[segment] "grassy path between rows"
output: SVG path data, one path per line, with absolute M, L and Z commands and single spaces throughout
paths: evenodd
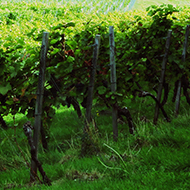
M 164 3 L 167 4 L 177 5 L 182 6 L 186 6 L 184 5 L 190 6 L 190 1 L 184 0 L 178 1 L 180 0 L 136 0 L 136 1 L 133 7 L 133 11 L 135 8 L 135 10 L 139 10 L 144 9 L 151 5 L 159 5 Z

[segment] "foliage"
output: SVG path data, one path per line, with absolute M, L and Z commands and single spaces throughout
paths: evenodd
M 1 95 L 1 102 L 0 113 L 4 115 L 19 113 L 27 113 L 28 117 L 33 117 L 36 95 L 35 96 L 39 69 L 39 56 L 42 32 L 46 30 L 50 32 L 50 41 L 47 67 L 45 97 L 44 102 L 44 119 L 51 119 L 55 112 L 53 106 L 59 107 L 60 103 L 65 104 L 64 102 L 67 96 L 77 97 L 80 99 L 84 98 L 85 88 L 79 91 L 72 85 L 81 83 L 88 87 L 92 56 L 92 50 L 95 34 L 101 34 L 101 43 L 95 90 L 97 100 L 105 102 L 109 105 L 116 95 L 120 105 L 124 105 L 125 99 L 133 97 L 136 89 L 150 90 L 154 86 L 158 84 L 158 79 L 160 75 L 162 57 L 164 53 L 165 39 L 168 29 L 173 29 L 173 35 L 167 67 L 166 74 L 166 82 L 173 84 L 182 73 L 181 68 L 187 77 L 189 73 L 188 65 L 183 65 L 181 61 L 182 46 L 184 39 L 184 27 L 187 25 L 188 9 L 183 10 L 179 10 L 171 5 L 152 6 L 147 9 L 148 13 L 146 17 L 134 12 L 133 15 L 126 13 L 113 12 L 106 15 L 100 14 L 95 14 L 87 15 L 66 10 L 64 7 L 60 9 L 47 7 L 45 11 L 41 4 L 36 5 L 30 4 L 25 4 L 27 10 L 23 10 L 19 3 L 12 10 L 7 12 L 8 4 L 3 4 L 1 7 L 2 12 L 1 19 L 1 31 L 0 36 L 1 46 L 0 50 L 1 62 L 1 81 L 0 85 Z M 109 42 L 108 27 L 114 25 L 115 32 L 117 75 L 118 88 L 116 94 L 111 93 L 109 89 L 101 81 L 109 81 Z M 58 98 L 58 93 L 51 81 L 52 76 L 53 76 L 61 92 L 61 98 Z
M 73 84 L 82 83 L 87 87 L 89 78 L 94 40 L 95 34 L 101 34 L 101 44 L 95 90 L 95 97 L 97 102 L 110 105 L 111 99 L 117 96 L 119 105 L 128 105 L 135 94 L 134 90 L 139 89 L 138 83 L 144 90 L 149 90 L 158 83 L 167 32 L 168 28 L 174 30 L 166 72 L 166 81 L 172 85 L 182 73 L 189 76 L 189 64 L 181 64 L 181 56 L 184 37 L 185 27 L 189 22 L 189 8 L 177 9 L 171 5 L 153 6 L 149 7 L 147 11 L 124 13 L 115 11 L 119 7 L 113 8 L 110 13 L 106 4 L 103 11 L 95 11 L 97 7 L 90 8 L 81 4 L 73 6 L 75 2 L 70 5 L 62 6 L 55 4 L 46 5 L 34 2 L 29 4 L 22 2 L 15 4 L 1 2 L 0 10 L 0 79 L 0 114 L 4 116 L 10 114 L 23 113 L 29 118 L 33 117 L 35 104 L 39 67 L 41 39 L 43 30 L 50 32 L 50 38 L 44 99 L 44 122 L 53 117 L 55 113 L 55 108 L 64 105 L 66 96 L 71 96 L 81 100 L 85 94 L 85 90 L 78 91 Z M 154 128 L 152 123 L 145 119 L 140 121 L 139 113 L 152 113 L 151 104 L 145 99 L 144 103 L 136 97 L 136 102 L 129 106 L 133 107 L 132 113 L 138 115 L 136 134 L 132 137 L 126 132 L 127 124 L 121 126 L 120 139 L 118 143 L 112 143 L 111 121 L 110 117 L 95 115 L 100 135 L 96 135 L 92 127 L 89 134 L 89 151 L 95 151 L 82 159 L 78 158 L 81 147 L 81 130 L 84 124 L 68 109 L 55 116 L 48 135 L 49 145 L 49 153 L 41 154 L 42 150 L 41 146 L 39 158 L 43 163 L 48 176 L 56 183 L 50 189 L 59 189 L 63 187 L 67 189 L 106 189 L 114 187 L 120 189 L 144 189 L 148 188 L 169 189 L 189 189 L 189 148 L 188 117 L 179 118 L 170 124 L 164 124 Z M 30 161 L 29 150 L 21 126 L 24 121 L 14 122 L 14 130 L 11 128 L 6 131 L 0 128 L 1 177 L 0 184 L 5 188 L 18 188 L 28 189 L 29 167 L 22 166 Z M 118 89 L 117 94 L 111 94 L 102 81 L 109 81 L 109 39 L 108 28 L 110 24 L 114 26 L 115 34 Z M 106 160 L 105 165 L 118 170 L 108 170 L 99 163 L 92 141 L 98 149 L 101 157 Z M 60 92 L 56 90 L 51 82 L 52 75 L 59 86 Z M 109 151 L 101 146 L 105 141 L 108 145 Z M 40 189 L 38 184 L 31 189 Z M 40 188 L 47 189 L 48 187 L 40 186 Z

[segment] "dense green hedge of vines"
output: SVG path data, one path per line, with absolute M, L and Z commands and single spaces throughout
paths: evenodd
M 36 89 L 38 80 L 41 39 L 43 31 L 50 32 L 50 41 L 46 76 L 44 110 L 48 111 L 43 116 L 53 116 L 54 112 L 53 106 L 57 106 L 65 101 L 66 96 L 83 97 L 84 91 L 77 93 L 75 88 L 70 88 L 72 84 L 81 83 L 88 85 L 94 40 L 96 34 L 101 34 L 101 42 L 97 72 L 95 91 L 95 96 L 98 100 L 97 94 L 102 95 L 110 102 L 111 96 L 118 96 L 119 105 L 123 105 L 124 99 L 132 97 L 133 91 L 141 86 L 143 90 L 149 90 L 159 82 L 161 67 L 165 46 L 167 31 L 172 28 L 172 38 L 166 73 L 166 82 L 172 84 L 184 73 L 189 77 L 189 56 L 188 54 L 186 63 L 181 63 L 181 56 L 183 47 L 185 28 L 190 19 L 190 10 L 187 8 L 177 9 L 171 5 L 153 6 L 148 8 L 146 12 L 128 12 L 124 13 L 114 12 L 106 14 L 88 14 L 80 13 L 80 8 L 67 9 L 65 6 L 58 9 L 54 7 L 44 7 L 43 4 L 18 4 L 12 5 L 2 4 L 0 7 L 0 104 L 0 114 L 5 115 L 10 113 L 14 114 L 19 112 L 28 114 L 28 117 L 32 117 L 34 109 L 36 96 Z M 118 88 L 116 95 L 112 95 L 109 88 L 104 87 L 102 81 L 109 81 L 109 26 L 114 26 L 115 33 L 117 76 Z M 50 80 L 50 76 L 54 76 L 56 81 L 59 85 L 61 92 L 61 97 L 55 97 L 55 90 Z

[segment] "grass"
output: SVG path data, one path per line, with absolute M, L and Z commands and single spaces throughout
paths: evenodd
M 167 4 L 171 4 L 177 6 L 190 6 L 190 2 L 187 0 L 180 0 L 182 1 L 174 0 L 136 0 L 136 1 L 133 8 L 134 10 L 137 9 L 137 10 L 146 9 L 148 6 L 153 5 L 160 5 L 164 3 Z
M 98 138 L 92 134 L 91 139 L 100 151 L 100 153 L 93 152 L 93 147 L 88 148 L 91 150 L 85 157 L 81 157 L 82 134 L 83 122 L 77 116 L 72 108 L 67 109 L 63 107 L 57 111 L 50 129 L 49 138 L 49 150 L 45 154 L 40 144 L 39 159 L 48 176 L 53 182 L 51 187 L 38 184 L 32 186 L 29 182 L 29 169 L 25 163 L 30 161 L 30 156 L 29 149 L 26 138 L 23 133 L 22 128 L 22 124 L 27 120 L 24 117 L 16 118 L 18 124 L 16 136 L 18 147 L 14 140 L 15 133 L 13 127 L 6 131 L 1 129 L 0 137 L 1 141 L 1 151 L 0 149 L 1 161 L 0 185 L 2 188 L 27 189 L 115 189 L 189 189 L 190 185 L 189 178 L 190 164 L 190 159 L 188 155 L 190 154 L 190 135 L 188 110 L 178 117 L 177 119 L 173 118 L 171 123 L 161 122 L 156 128 L 150 121 L 146 122 L 140 121 L 138 113 L 132 117 L 137 122 L 137 133 L 133 136 L 129 135 L 127 123 L 119 124 L 119 140 L 116 144 L 112 139 L 111 115 L 100 112 L 99 117 L 96 114 L 99 107 L 94 107 L 93 114 L 98 125 L 100 134 Z M 134 106 L 142 103 L 141 107 L 151 103 L 149 100 L 140 103 L 138 99 Z M 10 115 L 7 119 L 10 126 L 14 126 Z M 148 119 L 153 116 L 147 114 Z
M 9 130 L 4 130 L 0 127 L 0 189 L 29 189 L 33 190 L 42 189 L 75 189 L 79 190 L 88 189 L 101 189 L 106 190 L 129 189 L 133 190 L 138 189 L 148 190 L 157 189 L 170 190 L 190 189 L 190 160 L 189 156 L 190 152 L 189 107 L 182 96 L 181 108 L 180 111 L 181 115 L 177 118 L 173 118 L 173 112 L 174 104 L 168 102 L 166 111 L 172 118 L 172 122 L 168 123 L 164 122 L 161 113 L 159 122 L 157 126 L 152 125 L 152 120 L 154 112 L 154 102 L 149 98 L 142 99 L 138 98 L 132 102 L 126 99 L 126 104 L 131 112 L 134 121 L 137 126 L 135 135 L 130 135 L 128 131 L 128 126 L 126 122 L 119 122 L 119 139 L 117 143 L 112 140 L 112 120 L 110 110 L 102 112 L 102 108 L 98 106 L 93 106 L 93 116 L 99 129 L 99 136 L 95 133 L 93 124 L 91 127 L 90 140 L 83 142 L 84 136 L 83 131 L 84 121 L 78 118 L 72 108 L 61 107 L 57 112 L 47 133 L 49 151 L 45 153 L 40 142 L 39 155 L 39 160 L 43 165 L 44 170 L 52 181 L 52 186 L 50 187 L 38 183 L 34 184 L 29 184 L 29 175 L 30 169 L 26 163 L 30 163 L 30 151 L 26 137 L 23 132 L 22 126 L 27 120 L 26 116 L 17 114 L 14 119 L 10 114 L 5 118 L 9 126 Z M 156 1 L 146 1 L 144 0 L 142 5 L 138 0 L 135 5 L 135 9 L 145 8 Z M 81 155 L 81 146 L 86 145 L 89 151 L 87 155 Z M 179 1 L 184 5 L 188 1 Z M 178 1 L 165 1 L 175 3 Z M 122 6 L 119 10 L 124 11 Z M 160 0 L 155 3 L 161 3 Z M 95 150 L 99 150 L 98 154 Z

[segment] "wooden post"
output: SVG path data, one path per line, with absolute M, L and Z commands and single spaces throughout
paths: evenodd
M 35 156 L 37 159 L 38 153 L 38 145 L 40 132 L 41 126 L 42 107 L 43 102 L 44 86 L 45 78 L 46 60 L 48 47 L 48 43 L 49 33 L 47 32 L 43 32 L 42 45 L 41 49 L 40 68 L 38 85 L 37 92 L 37 97 L 35 111 L 35 116 L 34 129 L 34 133 L 33 138 L 35 149 Z M 35 176 L 37 173 L 37 168 L 36 164 L 32 159 L 31 163 L 31 167 L 30 180 L 31 182 L 35 181 Z
M 115 55 L 115 48 L 114 33 L 113 26 L 110 26 L 109 29 L 109 35 L 110 51 L 110 72 L 111 70 L 110 76 L 111 86 L 111 90 L 112 92 L 116 92 L 117 88 L 116 79 L 116 72 Z M 118 111 L 117 110 L 117 101 L 116 99 L 112 109 L 112 117 L 113 133 L 113 137 L 114 141 L 117 141 L 118 137 L 118 133 L 117 120 Z
M 168 32 L 165 48 L 165 52 L 162 65 L 161 76 L 160 78 L 158 90 L 157 97 L 158 102 L 160 102 L 161 98 L 162 91 L 165 75 L 166 65 L 168 57 L 169 49 L 170 45 L 170 41 L 172 32 L 172 30 L 169 30 Z M 158 119 L 159 110 L 159 106 L 157 103 L 156 105 L 154 119 L 153 123 L 156 124 Z
M 176 102 L 175 109 L 175 113 L 174 111 L 176 118 L 178 116 L 179 112 L 180 101 L 181 91 L 181 79 L 180 77 L 178 84 L 177 92 L 176 97 Z
M 177 117 L 179 113 L 180 100 L 181 90 L 181 78 L 183 77 L 180 77 L 178 84 L 178 86 L 176 98 L 175 112 L 175 116 Z M 187 25 L 186 28 L 185 38 L 183 50 L 182 55 L 182 63 L 185 64 L 186 54 L 187 50 L 188 40 L 190 25 Z M 184 67 L 182 71 L 184 70 L 185 66 L 184 64 Z
M 91 119 L 91 111 L 93 99 L 94 84 L 95 80 L 96 70 L 98 58 L 100 42 L 100 35 L 96 35 L 95 40 L 93 55 L 92 65 L 90 77 L 90 80 L 88 88 L 88 94 L 87 101 L 86 114 L 87 126 L 90 123 Z

